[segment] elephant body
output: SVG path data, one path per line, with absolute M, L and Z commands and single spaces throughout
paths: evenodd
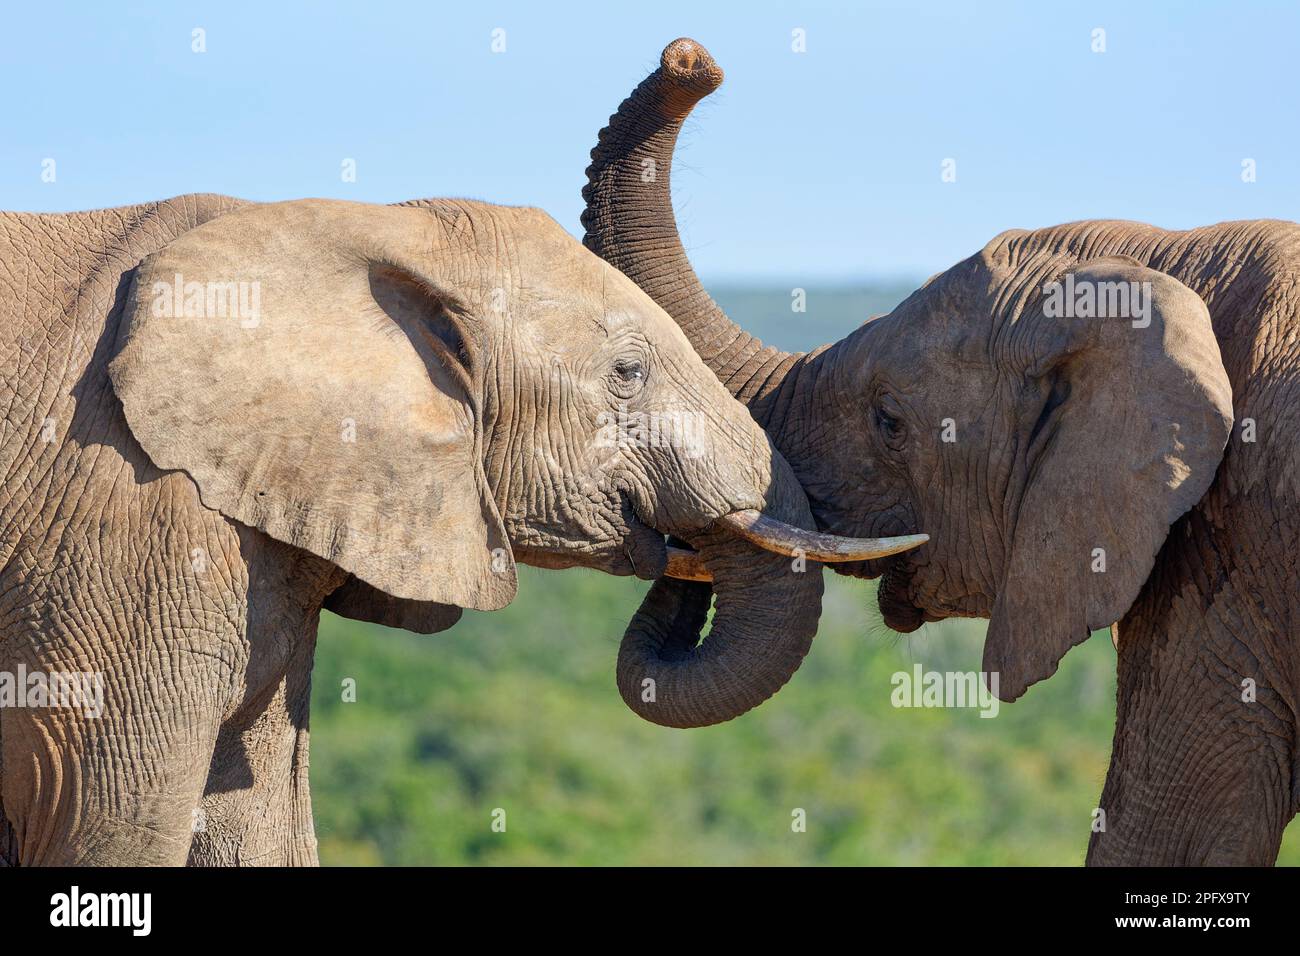
M 720 607 L 708 642 L 666 654 L 653 641 L 620 658 L 619 680 L 649 719 L 684 726 L 727 720 L 771 695 L 799 665 L 814 633 L 822 584 L 817 564 L 791 574 L 788 548 L 743 530 L 758 516 L 781 534 L 814 534 L 805 496 L 763 432 L 716 381 L 667 314 L 538 210 L 440 199 L 385 206 L 315 200 L 262 204 L 202 194 L 120 209 L 61 215 L 0 214 L 0 675 L 93 675 L 91 696 L 0 701 L 0 864 L 308 864 L 317 861 L 307 778 L 310 675 L 320 610 L 430 634 L 454 625 L 465 606 L 491 611 L 514 598 L 516 560 L 547 568 L 580 566 L 653 580 L 669 569 L 668 534 L 695 545 L 693 580 L 715 575 Z M 688 424 L 644 442 L 618 432 L 626 420 Z
M 1300 225 L 1279 221 L 1238 222 L 1171 232 L 1132 222 L 1095 221 L 1002 233 L 978 253 L 932 278 L 888 315 L 872 319 L 840 341 L 803 355 L 766 347 L 720 311 L 696 277 L 678 237 L 667 175 L 641 177 L 644 167 L 668 171 L 679 130 L 696 102 L 722 83 L 722 72 L 700 44 L 681 38 L 664 49 L 660 67 L 636 88 L 601 131 L 588 173 L 585 243 L 633 279 L 673 316 L 729 391 L 747 404 L 796 472 L 820 528 L 838 534 L 930 534 L 931 543 L 903 556 L 836 568 L 866 578 L 881 578 L 877 598 L 886 624 L 903 633 L 952 615 L 990 618 L 983 670 L 1000 675 L 999 696 L 1010 701 L 1055 671 L 1061 656 L 1095 629 L 1114 625 L 1119 657 L 1118 716 L 1111 764 L 1089 848 L 1089 863 L 1264 864 L 1274 861 L 1284 827 L 1300 808 L 1300 675 L 1297 486 L 1300 361 Z M 1098 290 L 1124 285 L 1146 290 L 1146 314 L 1062 314 L 1051 305 L 1056 292 L 1077 283 Z M 636 626 L 661 626 L 691 586 L 661 581 Z
M 1105 828 L 1093 831 L 1087 859 L 1094 864 L 1156 865 L 1168 863 L 1262 865 L 1273 863 L 1286 825 L 1300 808 L 1300 725 L 1300 594 L 1291 557 L 1300 553 L 1300 308 L 1300 224 L 1278 221 L 1235 222 L 1177 232 L 1124 221 L 1086 221 L 1046 229 L 1009 231 L 995 238 L 981 254 L 1023 274 L 1034 273 L 1033 262 L 1054 259 L 1076 264 L 1121 255 L 1180 281 L 1205 301 L 1231 388 L 1235 426 L 1209 490 L 1173 525 L 1136 600 L 1115 627 L 1118 656 L 1118 709 L 1110 770 L 1098 807 L 1105 812 Z
M 106 680 L 102 715 L 88 719 L 76 710 L 0 709 L 0 856 L 8 863 L 183 863 L 191 853 L 195 862 L 306 863 L 316 855 L 306 777 L 308 677 L 319 605 L 344 576 L 329 563 L 240 526 L 200 503 L 196 486 L 183 472 L 157 470 L 133 438 L 112 393 L 108 365 L 132 270 L 142 259 L 194 227 L 243 204 L 222 196 L 191 196 L 142 206 L 57 217 L 6 214 L 0 226 L 1 297 L 30 311 L 7 311 L 0 335 L 6 428 L 0 446 L 4 494 L 0 499 L 0 664 L 6 672 L 110 672 L 115 663 L 148 674 L 147 687 Z M 48 237 L 41 256 L 28 243 L 43 232 Z M 94 760 L 81 766 L 72 754 L 93 751 Z
M 1118 709 L 1111 767 L 1098 807 L 1106 811 L 1107 828 L 1093 833 L 1088 858 L 1090 863 L 1138 865 L 1168 863 L 1271 865 L 1288 822 L 1300 809 L 1300 725 L 1300 597 L 1293 557 L 1300 551 L 1300 224 L 1276 221 L 1237 222 L 1184 231 L 1168 231 L 1133 223 L 1098 221 L 1000 235 L 990 246 L 1013 261 L 1032 256 L 1064 255 L 1079 262 L 1121 254 L 1179 280 L 1205 300 L 1232 390 L 1235 426 L 1212 485 L 1187 515 L 1174 524 L 1139 597 L 1117 625 Z

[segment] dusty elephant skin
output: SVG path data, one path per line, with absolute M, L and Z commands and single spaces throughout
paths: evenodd
M 712 527 L 719 519 L 762 512 L 786 538 L 813 527 L 805 496 L 766 436 L 700 361 L 677 326 L 647 296 L 537 210 L 444 200 L 383 207 L 315 199 L 263 205 L 203 194 L 128 208 L 64 215 L 0 214 L 0 476 L 0 673 L 98 674 L 100 710 L 51 705 L 0 707 L 0 862 L 11 864 L 272 864 L 316 862 L 306 769 L 310 672 L 320 609 L 431 634 L 453 625 L 464 607 L 493 610 L 514 598 L 516 560 L 550 568 L 580 566 L 656 579 L 666 568 L 665 534 L 694 543 L 719 595 L 718 623 L 705 643 L 667 661 L 642 642 L 620 684 L 664 670 L 650 718 L 682 727 L 727 720 L 769 696 L 799 665 L 815 630 L 821 591 L 820 572 L 789 573 L 789 558 Z M 769 583 L 764 605 L 728 580 L 741 569 Z
M 808 355 L 766 348 L 723 314 L 700 285 L 678 240 L 667 176 L 677 135 L 693 104 L 721 84 L 723 74 L 702 46 L 685 39 L 669 44 L 660 66 L 621 106 L 593 149 L 584 221 L 587 245 L 624 271 L 672 315 L 729 391 L 746 402 L 804 485 L 819 527 L 838 534 L 900 534 L 924 528 L 932 543 L 898 558 L 840 568 L 865 577 L 883 576 L 878 599 L 887 624 L 902 632 L 952 615 L 990 618 L 983 666 L 1000 674 L 1000 695 L 1011 701 L 1056 670 L 1061 656 L 1095 629 L 1118 623 L 1118 717 L 1110 769 L 1100 802 L 1106 829 L 1092 835 L 1087 858 L 1091 864 L 1271 864 L 1298 802 L 1297 707 L 1300 702 L 1300 597 L 1293 560 L 1300 548 L 1297 390 L 1300 386 L 1300 225 L 1278 221 L 1235 222 L 1177 233 L 1131 222 L 1097 221 L 1001 234 L 977 254 L 935 277 L 891 313 Z M 657 603 L 641 612 L 658 622 L 690 595 L 690 584 L 659 582 Z M 1061 313 L 1062 289 L 1094 292 L 1094 304 Z M 1137 296 L 1120 310 L 1097 310 L 1100 293 L 1114 306 L 1121 288 Z

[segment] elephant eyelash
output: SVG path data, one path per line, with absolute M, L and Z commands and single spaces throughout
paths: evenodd
M 608 381 L 610 390 L 619 400 L 625 401 L 631 399 L 644 386 L 648 376 L 646 364 L 640 358 L 621 358 L 616 360 L 610 368 Z
M 620 360 L 614 364 L 614 373 L 627 382 L 644 381 L 646 374 L 645 365 L 640 360 Z
M 905 430 L 905 424 L 897 407 L 897 403 L 890 397 L 883 395 L 875 401 L 873 408 L 873 417 L 878 430 L 887 440 L 897 443 L 902 437 Z

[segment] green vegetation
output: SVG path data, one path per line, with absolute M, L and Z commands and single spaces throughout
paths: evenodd
M 949 621 L 901 639 L 880 626 L 870 585 L 829 575 L 825 617 L 811 654 L 792 682 L 768 703 L 732 723 L 695 731 L 674 731 L 646 724 L 626 710 L 612 682 L 617 642 L 645 584 L 582 571 L 548 572 L 523 569 L 520 596 L 510 608 L 492 614 L 470 613 L 453 630 L 427 638 L 325 616 L 321 629 L 313 701 L 312 781 L 322 859 L 326 864 L 1045 864 L 1079 864 L 1107 765 L 1114 710 L 1114 653 L 1104 632 L 1068 654 L 1058 674 L 988 720 L 975 709 L 894 709 L 891 676 L 920 662 L 927 670 L 978 670 L 984 622 Z M 1300 864 L 1300 832 L 1291 828 L 1282 861 Z M 342 703 L 342 680 L 357 680 L 357 702 Z M 493 833 L 490 826 L 495 808 L 506 810 L 506 833 Z M 807 811 L 807 832 L 791 832 L 794 808 Z
M 322 861 L 327 864 L 1080 864 L 1107 766 L 1114 715 L 1114 652 L 1104 632 L 1069 653 L 1055 676 L 988 720 L 975 709 L 895 709 L 890 678 L 920 662 L 926 670 L 979 670 L 984 621 L 950 621 L 903 638 L 884 629 L 874 604 L 874 586 L 829 574 L 822 627 L 804 666 L 773 700 L 735 722 L 696 731 L 673 731 L 644 723 L 625 708 L 612 681 L 618 641 L 647 584 L 583 571 L 545 572 L 522 568 L 519 597 L 508 609 L 490 614 L 470 613 L 452 630 L 428 638 L 323 616 L 313 692 L 312 783 Z M 861 317 L 890 308 L 890 292 L 809 293 L 808 316 L 790 314 L 788 289 L 718 296 L 735 315 L 766 315 L 776 344 L 799 348 L 838 338 Z M 1300 864 L 1300 828 L 1293 825 L 1283 846 L 1282 863 Z M 795 808 L 806 810 L 806 833 L 791 832 Z M 356 703 L 343 703 L 343 680 L 356 680 Z M 506 832 L 492 832 L 492 813 L 505 810 Z M 844 319 L 837 324 L 825 319 L 829 302 Z

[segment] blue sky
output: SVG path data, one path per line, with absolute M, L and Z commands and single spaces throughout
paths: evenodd
M 898 276 L 923 277 L 975 251 L 1001 229 L 1118 216 L 1178 228 L 1237 218 L 1300 218 L 1300 5 L 1292 2 L 896 3 L 484 3 L 265 3 L 21 4 L 7 9 L 0 41 L 0 81 L 7 93 L 0 145 L 0 208 L 54 211 L 112 206 L 200 190 L 268 200 L 320 195 L 384 203 L 422 196 L 460 196 L 543 207 L 577 235 L 587 154 L 606 118 L 676 36 L 690 35 L 708 46 L 728 75 L 725 85 L 699 108 L 684 137 L 672 186 L 684 237 L 701 274 L 710 280 L 849 281 Z M 791 30 L 806 30 L 807 53 L 791 51 Z M 195 27 L 205 29 L 207 53 L 190 50 Z M 356 182 L 341 181 L 343 159 L 356 159 Z M 56 182 L 41 182 L 42 160 L 55 159 Z M 943 160 L 956 160 L 956 182 L 942 182 Z M 1242 160 L 1255 160 L 1256 182 L 1242 182 Z M 506 52 L 490 50 L 495 28 L 505 29 Z M 1105 53 L 1091 51 L 1097 27 L 1105 29 Z

